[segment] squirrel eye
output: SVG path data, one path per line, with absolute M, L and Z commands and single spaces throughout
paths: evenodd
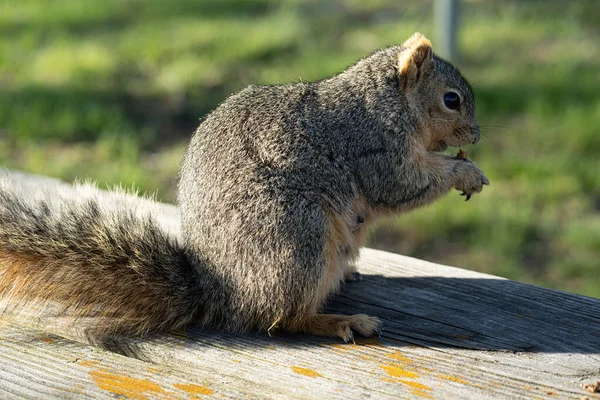
M 444 94 L 443 98 L 445 106 L 450 109 L 454 110 L 458 110 L 460 107 L 460 99 L 459 95 L 455 92 L 449 91 Z

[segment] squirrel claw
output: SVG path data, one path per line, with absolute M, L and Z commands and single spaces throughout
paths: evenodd
M 469 201 L 469 199 L 470 199 L 472 195 L 470 193 L 468 196 L 467 194 L 465 201 Z
M 347 343 L 351 341 L 354 344 L 356 344 L 353 332 L 351 331 L 349 331 L 346 336 L 341 339 L 343 339 L 345 343 Z

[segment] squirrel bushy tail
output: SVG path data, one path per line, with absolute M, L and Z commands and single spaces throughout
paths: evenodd
M 0 180 L 0 315 L 3 319 L 32 321 L 32 317 L 65 325 L 84 334 L 89 341 L 100 343 L 110 335 L 138 335 L 177 328 L 189 322 L 194 316 L 202 297 L 198 270 L 176 238 L 158 224 L 149 210 L 139 210 L 132 206 L 131 196 L 117 193 L 109 196 L 85 185 L 48 196 L 35 198 L 12 184 Z

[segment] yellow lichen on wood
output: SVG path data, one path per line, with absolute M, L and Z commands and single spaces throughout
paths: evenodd
M 106 371 L 98 370 L 91 370 L 90 375 L 98 386 L 98 387 L 114 394 L 124 396 L 128 398 L 142 400 L 166 394 L 167 392 L 157 384 L 147 380 L 117 375 Z
M 418 382 L 401 380 L 399 379 L 398 381 L 403 384 L 408 386 L 411 393 L 422 398 L 433 399 L 432 395 L 429 392 L 433 390 L 432 388 L 426 385 L 422 384 Z
M 347 352 L 353 349 L 353 345 L 349 345 L 340 343 L 329 343 L 325 345 L 336 350 Z M 356 346 L 354 346 L 354 347 L 358 347 Z
M 90 360 L 83 360 L 79 362 L 79 365 L 88 367 L 92 367 L 98 365 L 99 363 L 98 361 Z
M 400 366 L 394 365 L 386 365 L 380 367 L 385 370 L 389 376 L 400 378 L 416 378 L 420 377 L 414 372 L 404 369 Z
M 391 358 L 392 358 L 401 362 L 405 365 L 412 364 L 415 362 L 409 358 L 405 356 L 399 351 L 394 351 L 396 352 L 386 355 Z
M 210 395 L 214 394 L 214 391 L 209 388 L 205 386 L 192 384 L 174 384 L 173 386 L 176 388 L 186 392 L 193 395 Z
M 442 379 L 452 381 L 458 383 L 469 385 L 470 383 L 460 378 L 455 377 L 450 375 L 446 375 L 438 374 L 437 376 Z
M 292 369 L 295 373 L 314 378 L 317 377 L 323 377 L 321 374 L 315 371 L 306 368 L 295 366 L 293 366 Z

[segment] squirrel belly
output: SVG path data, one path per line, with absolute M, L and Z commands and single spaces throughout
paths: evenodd
M 17 320 L 49 315 L 82 327 L 96 343 L 116 334 L 142 335 L 151 332 L 172 330 L 192 322 L 235 332 L 279 329 L 353 340 L 354 333 L 369 337 L 381 331 L 381 321 L 366 315 L 333 315 L 320 313 L 327 299 L 354 270 L 350 265 L 363 245 L 366 231 L 375 218 L 386 213 L 405 212 L 432 202 L 456 187 L 470 197 L 489 182 L 473 161 L 441 154 L 446 147 L 476 143 L 479 139 L 473 91 L 457 69 L 433 54 L 430 41 L 418 33 L 401 45 L 378 51 L 333 77 L 319 82 L 271 86 L 251 86 L 230 97 L 206 117 L 192 137 L 181 166 L 178 199 L 181 221 L 181 237 L 161 227 L 152 210 L 140 210 L 128 196 L 112 193 L 108 195 L 80 187 L 39 197 L 0 180 L 0 315 Z

